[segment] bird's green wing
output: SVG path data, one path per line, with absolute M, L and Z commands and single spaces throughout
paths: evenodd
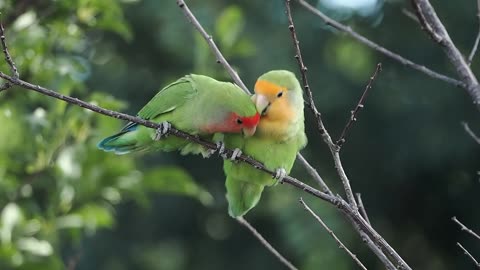
M 156 117 L 162 114 L 172 111 L 181 106 L 187 101 L 193 99 L 197 94 L 197 90 L 194 85 L 190 76 L 186 76 L 182 78 L 167 86 L 160 91 L 138 112 L 138 116 L 144 119 L 151 119 Z

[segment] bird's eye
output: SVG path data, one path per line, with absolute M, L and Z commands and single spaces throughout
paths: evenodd
M 282 97 L 283 93 L 283 91 L 282 91 L 278 93 L 277 96 L 278 98 Z
M 239 125 L 243 123 L 243 121 L 239 118 L 238 117 L 236 121 L 238 125 L 239 123 Z

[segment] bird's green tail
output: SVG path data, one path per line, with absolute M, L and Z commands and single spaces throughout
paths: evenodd
M 227 177 L 226 181 L 226 185 L 227 193 L 226 195 L 229 206 L 229 215 L 234 218 L 243 216 L 244 215 L 257 204 L 260 199 L 264 186 L 245 181 L 234 179 Z
M 145 146 L 139 145 L 138 140 L 136 133 L 138 125 L 134 124 L 129 124 L 123 128 L 120 132 L 114 135 L 108 137 L 104 139 L 97 144 L 97 148 L 98 148 L 107 152 L 113 152 L 119 155 L 128 153 L 142 150 Z

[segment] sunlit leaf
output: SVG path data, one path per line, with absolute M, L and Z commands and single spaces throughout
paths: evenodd
M 48 256 L 52 254 L 53 252 L 53 247 L 48 241 L 42 240 L 37 239 L 33 237 L 29 237 L 27 238 L 20 238 L 16 243 L 17 247 L 21 250 L 26 251 L 34 255 L 41 256 Z

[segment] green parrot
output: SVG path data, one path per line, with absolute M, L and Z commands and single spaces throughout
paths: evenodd
M 250 136 L 254 134 L 260 117 L 255 105 L 247 94 L 242 91 L 239 87 L 231 83 L 221 82 L 206 76 L 192 74 L 181 78 L 162 89 L 137 113 L 138 117 L 160 123 L 170 122 L 176 129 L 211 140 L 214 136 L 221 138 L 221 133 L 241 133 L 245 136 Z M 200 145 L 171 135 L 160 140 L 162 133 L 135 123 L 130 122 L 118 133 L 104 139 L 97 144 L 98 148 L 108 152 L 114 152 L 118 154 L 148 150 L 156 150 L 169 151 L 180 150 L 181 154 L 201 154 L 208 157 L 211 152 Z
M 258 78 L 254 89 L 255 93 L 252 97 L 261 116 L 256 132 L 253 136 L 246 138 L 233 134 L 225 134 L 224 142 L 227 147 L 241 149 L 243 153 L 263 163 L 268 169 L 277 171 L 275 177 L 254 168 L 250 165 L 229 160 L 224 160 L 224 171 L 226 175 L 226 195 L 229 206 L 229 215 L 235 218 L 243 216 L 258 203 L 264 187 L 273 185 L 289 173 L 294 163 L 298 151 L 306 145 L 307 139 L 304 129 L 304 105 L 302 88 L 293 73 L 283 70 L 274 70 L 264 74 Z

